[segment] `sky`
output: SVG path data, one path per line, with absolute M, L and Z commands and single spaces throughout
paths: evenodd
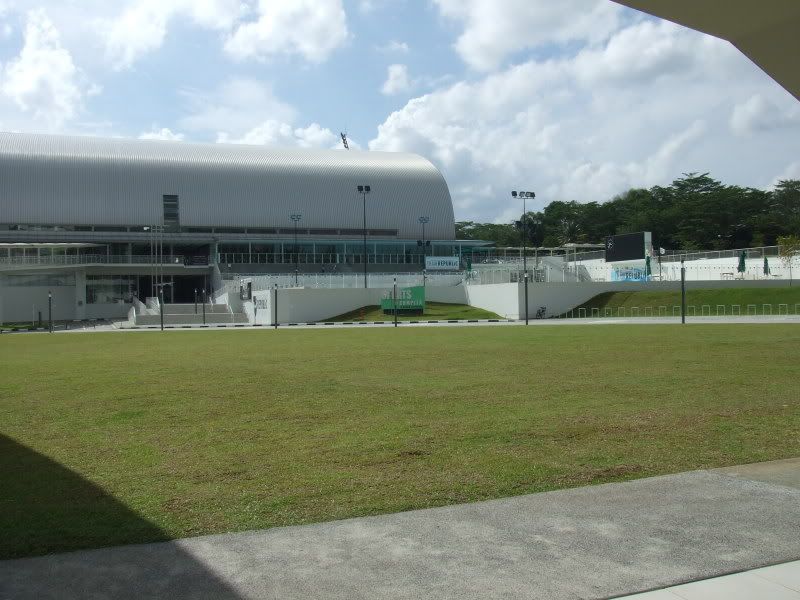
M 508 222 L 521 212 L 510 190 L 531 190 L 537 194 L 527 209 L 538 210 L 553 200 L 605 201 L 632 187 L 664 185 L 688 172 L 706 172 L 727 183 L 768 189 L 781 179 L 800 178 L 800 103 L 728 43 L 624 8 L 606 0 L 201 0 L 0 0 L 0 130 L 207 142 L 341 148 L 339 132 L 345 131 L 357 151 L 414 151 L 440 168 L 450 188 L 457 220 Z

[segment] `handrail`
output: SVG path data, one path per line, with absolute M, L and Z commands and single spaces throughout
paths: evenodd
M 154 264 L 153 256 L 147 255 L 116 255 L 94 254 L 82 254 L 80 255 L 59 255 L 28 257 L 0 257 L 0 265 L 17 265 L 21 266 L 40 265 L 76 265 L 99 264 Z M 171 255 L 163 257 L 163 262 L 157 263 L 166 266 L 171 265 L 194 266 L 206 266 L 210 265 L 208 256 L 196 256 Z

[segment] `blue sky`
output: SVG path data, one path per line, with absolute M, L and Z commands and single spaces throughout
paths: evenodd
M 534 189 L 538 194 L 532 210 L 552 200 L 604 201 L 632 186 L 664 185 L 687 171 L 707 171 L 727 182 L 766 188 L 782 178 L 800 178 L 800 104 L 727 43 L 623 8 L 606 0 L 129 0 L 0 0 L 0 128 L 7 130 L 289 146 L 339 147 L 338 132 L 344 129 L 361 151 L 406 151 L 420 153 L 441 169 L 451 188 L 457 219 L 508 221 L 520 210 L 507 198 L 511 189 Z

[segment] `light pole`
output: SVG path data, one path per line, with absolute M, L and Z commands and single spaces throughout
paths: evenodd
M 423 267 L 426 268 L 426 261 L 427 253 L 426 246 L 425 229 L 425 225 L 430 221 L 429 217 L 425 216 L 420 216 L 418 220 L 422 226 L 422 238 L 421 243 L 423 251 Z
M 524 290 L 525 312 L 525 324 L 528 325 L 529 323 L 529 314 L 528 291 L 528 275 L 527 270 L 524 274 Z
M 522 229 L 523 229 L 522 237 L 523 247 L 523 269 L 526 274 L 527 272 L 526 249 L 527 226 L 526 217 L 526 198 L 535 198 L 535 193 L 527 191 L 512 191 L 511 194 L 514 199 L 519 197 L 523 199 Z
M 298 286 L 299 259 L 298 244 L 298 237 L 297 239 L 298 232 L 297 228 L 298 226 L 298 222 L 302 219 L 302 215 L 296 213 L 290 215 L 290 219 L 294 222 L 294 240 L 295 262 L 295 286 Z
M 52 310 L 52 292 L 48 290 L 48 316 L 49 324 L 48 328 L 50 333 L 53 333 Z
M 685 270 L 684 259 L 685 258 L 681 257 L 681 319 L 681 323 L 685 325 L 686 309 L 686 304 L 685 281 Z
M 362 195 L 363 201 L 363 251 L 364 273 L 364 284 L 365 290 L 368 286 L 367 279 L 367 245 L 366 238 L 367 234 L 366 223 L 366 195 L 370 193 L 371 189 L 370 185 L 357 185 L 357 191 Z

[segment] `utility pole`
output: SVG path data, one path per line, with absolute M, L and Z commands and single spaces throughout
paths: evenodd
M 364 273 L 364 288 L 368 288 L 367 275 L 367 265 L 368 261 L 367 248 L 367 243 L 366 239 L 367 235 L 366 222 L 366 195 L 370 193 L 371 189 L 371 185 L 358 185 L 357 188 L 358 193 L 362 194 L 363 202 L 363 251 Z
M 298 287 L 299 260 L 298 243 L 298 223 L 302 218 L 301 214 L 296 213 L 290 215 L 290 219 L 294 222 L 294 240 L 295 262 L 295 287 Z
M 682 256 L 681 261 L 681 323 L 685 325 L 686 309 L 686 301 L 685 278 L 685 270 L 684 259 Z
M 519 197 L 523 199 L 522 229 L 523 260 L 523 269 L 526 274 L 527 272 L 526 247 L 527 237 L 526 198 L 535 198 L 535 193 L 527 191 L 512 191 L 511 194 L 513 198 Z

